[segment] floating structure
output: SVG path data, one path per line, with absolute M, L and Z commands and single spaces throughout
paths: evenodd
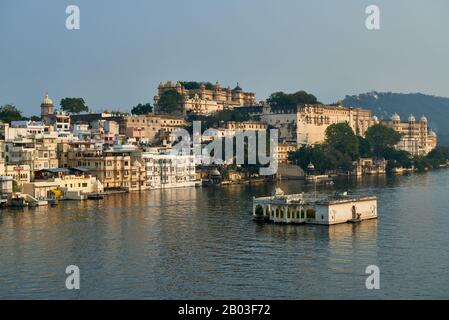
M 301 193 L 297 194 L 286 195 L 277 187 L 275 195 L 269 197 L 253 198 L 253 216 L 255 220 L 278 223 L 295 224 L 311 224 L 330 225 L 342 223 L 354 223 L 369 219 L 377 219 L 377 200 L 376 196 L 369 196 L 349 195 L 346 193 L 331 195 L 319 196 Z

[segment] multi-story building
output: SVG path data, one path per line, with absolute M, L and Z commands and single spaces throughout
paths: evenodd
M 145 164 L 147 180 L 147 186 L 151 189 L 176 188 L 177 187 L 189 187 L 198 185 L 200 182 L 196 180 L 196 175 L 194 157 L 193 155 L 181 155 L 161 154 L 149 152 L 144 152 L 142 156 Z
M 253 105 L 256 103 L 256 98 L 254 93 L 243 91 L 239 84 L 233 89 L 229 87 L 223 89 L 217 81 L 215 85 L 208 83 L 194 83 L 186 88 L 186 84 L 179 81 L 175 84 L 169 80 L 166 84 L 160 83 L 158 90 L 158 95 L 154 97 L 155 104 L 156 106 L 162 94 L 168 90 L 176 90 L 182 97 L 181 108 L 189 113 L 200 114 L 210 114 L 224 109 L 225 108 L 230 108 Z
M 10 124 L 6 123 L 0 123 L 0 137 L 5 140 L 11 140 L 16 139 L 22 137 L 34 136 L 35 135 L 47 133 L 53 131 L 51 126 L 46 125 L 40 121 L 12 121 Z
M 285 143 L 280 143 L 279 145 L 278 143 L 275 153 L 275 158 L 277 162 L 281 164 L 285 164 L 288 163 L 288 156 L 290 152 L 293 152 L 297 150 L 296 145 L 297 144 Z
M 258 121 L 244 121 L 240 122 L 230 121 L 223 124 L 219 127 L 214 130 L 217 130 L 216 135 L 205 133 L 202 136 L 202 141 L 211 141 L 215 139 L 215 137 L 226 138 L 231 138 L 235 136 L 237 132 L 250 132 L 267 131 L 268 125 L 265 123 Z
M 107 149 L 103 149 L 102 145 L 86 142 L 72 142 L 68 152 L 68 165 L 71 167 L 84 167 L 103 184 L 105 189 L 118 189 L 132 191 L 143 190 L 147 188 L 146 183 L 146 173 L 145 166 L 142 160 L 141 152 L 137 147 L 129 145 L 117 145 Z
M 69 132 L 71 129 L 71 123 L 70 116 L 65 113 L 59 112 L 48 116 L 48 120 L 53 126 L 55 131 Z
M 380 123 L 395 130 L 401 134 L 401 139 L 397 146 L 398 149 L 406 151 L 414 155 L 425 155 L 435 148 L 437 144 L 437 137 L 435 133 L 428 128 L 428 122 L 426 117 L 422 116 L 418 123 L 413 115 L 410 115 L 407 122 L 401 122 L 400 116 L 396 113 L 388 120 L 381 120 Z
M 4 175 L 7 176 L 12 177 L 13 180 L 16 181 L 19 186 L 23 184 L 23 183 L 27 183 L 31 181 L 31 170 L 29 165 L 23 165 L 18 164 L 14 165 L 5 165 L 4 170 Z
M 164 139 L 168 140 L 169 134 L 185 126 L 186 122 L 183 118 L 167 115 L 145 114 L 147 115 L 142 115 L 124 116 L 119 120 L 120 134 L 124 134 L 129 138 L 134 138 L 138 140 L 146 140 L 151 143 L 164 140 Z
M 11 165 L 26 165 L 30 167 L 31 171 L 31 179 L 34 179 L 34 173 L 39 170 L 51 168 L 57 168 L 59 164 L 57 153 L 57 142 L 58 136 L 54 134 L 41 134 L 28 138 L 20 138 L 5 142 L 4 150 L 5 154 L 5 163 Z
M 260 107 L 258 115 L 262 121 L 270 125 L 279 129 L 279 137 L 282 142 L 292 142 L 296 143 L 298 147 L 305 145 L 312 145 L 324 142 L 325 138 L 325 131 L 331 124 L 347 122 L 356 134 L 363 136 L 368 128 L 373 124 L 373 119 L 371 111 L 365 109 L 344 107 L 340 105 L 312 105 L 306 104 L 291 108 L 274 108 Z

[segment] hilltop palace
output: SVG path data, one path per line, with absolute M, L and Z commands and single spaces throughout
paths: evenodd
M 305 145 L 314 145 L 324 142 L 326 129 L 331 124 L 347 122 L 356 134 L 363 136 L 370 126 L 380 123 L 401 133 L 402 138 L 397 148 L 408 152 L 414 155 L 425 155 L 435 148 L 437 143 L 437 138 L 435 133 L 429 129 L 427 119 L 423 115 L 418 122 L 412 114 L 406 122 L 401 122 L 399 115 L 394 114 L 390 120 L 379 120 L 370 110 L 343 106 L 339 103 L 330 105 L 312 104 L 299 105 L 294 107 L 273 107 L 265 103 L 257 105 L 255 94 L 250 92 L 244 92 L 238 83 L 234 89 L 221 87 L 219 83 L 212 84 L 195 82 L 187 83 L 179 81 L 175 83 L 169 81 L 158 85 L 158 94 L 154 98 L 156 106 L 162 94 L 168 90 L 176 90 L 182 97 L 181 107 L 187 114 L 208 115 L 224 109 L 240 108 L 251 115 L 261 123 L 279 129 L 280 142 L 298 148 Z
M 427 118 L 423 116 L 417 123 L 414 116 L 410 116 L 407 122 L 401 122 L 398 115 L 394 114 L 391 120 L 379 120 L 370 110 L 358 108 L 346 107 L 339 104 L 329 105 L 308 104 L 296 106 L 292 108 L 272 107 L 266 104 L 261 106 L 254 106 L 244 107 L 251 115 L 258 118 L 268 125 L 279 129 L 279 135 L 281 142 L 294 144 L 298 148 L 305 145 L 312 145 L 324 142 L 325 138 L 325 131 L 329 125 L 337 123 L 347 122 L 356 134 L 364 136 L 368 128 L 373 125 L 379 123 L 392 128 L 399 132 L 402 136 L 401 140 L 397 146 L 398 149 L 407 151 L 414 155 L 425 155 L 436 147 L 437 141 L 436 134 L 428 128 Z
M 208 88 L 204 83 L 198 83 L 198 87 L 190 89 L 186 89 L 184 84 L 179 81 L 175 84 L 169 80 L 166 84 L 161 83 L 158 87 L 158 95 L 154 97 L 154 99 L 156 105 L 164 91 L 175 90 L 183 97 L 182 106 L 183 110 L 197 114 L 209 114 L 228 108 L 255 105 L 256 103 L 256 98 L 254 93 L 248 92 L 244 92 L 238 83 L 234 89 L 221 87 L 218 81 L 213 85 L 208 84 Z

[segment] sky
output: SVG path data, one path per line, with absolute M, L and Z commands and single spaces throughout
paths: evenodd
M 153 102 L 159 82 L 168 80 L 219 81 L 221 85 L 234 87 L 238 81 L 244 90 L 255 92 L 258 100 L 264 100 L 274 91 L 294 92 L 302 89 L 314 94 L 324 103 L 332 103 L 349 95 L 371 91 L 418 92 L 449 97 L 449 0 L 347 0 L 343 1 L 327 0 L 153 0 L 0 0 L 0 104 L 13 103 L 28 116 L 40 114 L 40 104 L 46 90 L 57 106 L 63 97 L 83 97 L 91 109 L 98 111 L 109 109 L 127 111 L 139 103 Z M 365 8 L 373 3 L 380 8 L 380 30 L 367 30 Z M 65 12 L 67 5 L 77 5 L 80 10 L 80 30 L 67 30 L 65 23 L 68 16 Z

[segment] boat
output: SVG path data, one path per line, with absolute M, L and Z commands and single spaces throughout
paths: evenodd
M 24 198 L 20 197 L 14 197 L 16 198 L 11 198 L 11 202 L 10 203 L 12 207 L 24 207 L 28 206 L 28 204 L 25 200 Z
M 104 194 L 100 193 L 91 193 L 87 195 L 87 199 L 95 200 L 99 200 L 104 198 Z

